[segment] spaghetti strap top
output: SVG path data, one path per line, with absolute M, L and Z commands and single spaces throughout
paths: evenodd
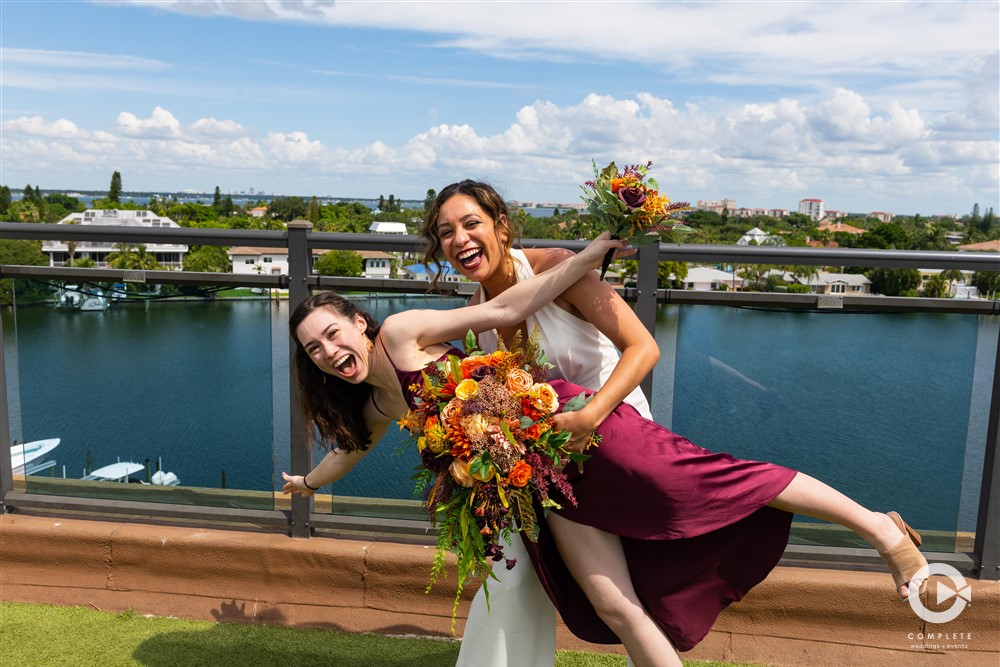
M 413 401 L 413 397 L 408 388 L 413 384 L 418 384 L 422 382 L 422 375 L 423 369 L 409 371 L 401 370 L 396 366 L 388 352 L 388 351 L 379 335 L 377 338 L 389 362 L 392 366 L 399 382 L 402 392 L 407 404 L 411 408 L 415 408 L 416 404 Z M 467 355 L 463 352 L 451 345 L 438 359 L 438 362 L 446 358 L 450 353 L 463 358 Z M 382 414 L 392 419 L 396 418 L 385 414 L 378 406 L 374 399 L 374 391 L 372 397 L 372 402 L 375 408 Z

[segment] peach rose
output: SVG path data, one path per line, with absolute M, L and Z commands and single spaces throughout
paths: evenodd
M 455 481 L 462 486 L 467 488 L 472 487 L 474 481 L 469 469 L 469 461 L 461 459 L 455 459 L 449 467 L 449 471 Z
M 464 403 L 460 398 L 453 398 L 441 411 L 441 419 L 446 423 L 450 423 L 459 413 Z
M 505 387 L 515 394 L 522 394 L 526 392 L 532 387 L 533 379 L 530 373 L 518 368 L 513 368 L 508 373 L 505 382 Z
M 558 396 L 557 392 L 547 383 L 535 383 L 530 389 L 529 394 L 533 406 L 546 413 L 553 413 L 557 411 L 559 407 Z
M 468 437 L 472 438 L 485 435 L 490 425 L 489 421 L 482 414 L 474 414 L 460 420 L 462 428 Z
M 476 395 L 478 388 L 478 384 L 475 380 L 469 379 L 465 379 L 457 385 L 455 389 L 455 396 L 462 400 L 467 400 Z
M 532 479 L 533 469 L 529 464 L 520 459 L 515 465 L 508 476 L 508 481 L 513 487 L 522 488 Z

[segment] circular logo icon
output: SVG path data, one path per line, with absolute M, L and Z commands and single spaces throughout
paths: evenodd
M 915 614 L 925 622 L 939 624 L 950 622 L 959 616 L 971 600 L 972 591 L 966 580 L 960 572 L 952 566 L 942 563 L 932 563 L 923 567 L 915 573 L 913 579 L 927 579 L 929 586 L 935 590 L 936 605 L 940 605 L 950 599 L 956 598 L 951 607 L 943 611 L 932 611 L 926 608 L 920 598 L 919 590 L 911 588 L 908 598 L 909 603 Z M 946 581 L 930 579 L 934 575 L 945 577 Z

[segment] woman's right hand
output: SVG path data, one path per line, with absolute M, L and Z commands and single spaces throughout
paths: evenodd
M 314 495 L 315 491 L 306 487 L 304 481 L 304 476 L 294 475 L 289 475 L 283 471 L 282 478 L 286 481 L 281 492 L 286 495 L 291 494 L 298 494 L 307 497 Z

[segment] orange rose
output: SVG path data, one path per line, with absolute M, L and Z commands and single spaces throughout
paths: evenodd
M 449 471 L 455 481 L 462 486 L 467 488 L 472 487 L 474 481 L 469 469 L 469 461 L 461 459 L 455 459 L 449 467 Z
M 468 357 L 462 360 L 460 364 L 460 367 L 463 378 L 467 379 L 472 377 L 472 372 L 477 368 L 481 366 L 493 366 L 492 360 L 490 355 L 480 355 L 478 356 Z
M 532 405 L 539 410 L 546 413 L 555 413 L 558 409 L 559 405 L 557 392 L 547 383 L 537 383 L 530 388 L 529 395 L 532 401 Z
M 532 387 L 533 381 L 531 374 L 519 368 L 514 368 L 509 371 L 505 380 L 505 387 L 515 394 L 522 394 L 528 391 Z
M 516 463 L 508 476 L 508 482 L 512 485 L 518 488 L 522 488 L 531 480 L 533 472 L 533 467 L 522 460 Z

